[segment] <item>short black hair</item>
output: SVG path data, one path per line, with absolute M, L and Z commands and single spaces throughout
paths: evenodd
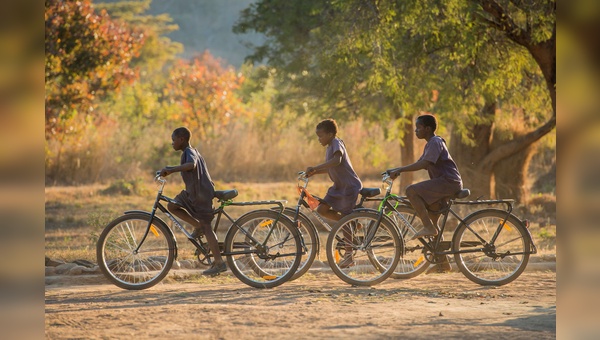
M 320 129 L 326 132 L 327 133 L 332 133 L 336 135 L 338 131 L 338 127 L 336 121 L 333 119 L 326 119 L 321 121 L 321 122 L 317 124 L 316 129 Z
M 188 142 L 190 141 L 191 137 L 191 132 L 188 128 L 184 127 L 179 127 L 173 131 L 173 135 L 177 137 L 182 137 Z
M 437 121 L 435 117 L 435 116 L 426 114 L 428 115 L 422 115 L 417 117 L 416 122 L 420 122 L 423 126 L 427 127 L 427 126 L 431 127 L 433 133 L 434 132 L 435 132 L 437 128 Z

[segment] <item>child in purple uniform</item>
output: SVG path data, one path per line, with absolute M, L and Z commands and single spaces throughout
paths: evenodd
M 450 197 L 462 189 L 462 180 L 456 165 L 449 153 L 444 139 L 436 135 L 437 121 L 433 115 L 422 115 L 417 118 L 415 133 L 417 138 L 427 140 L 423 154 L 419 160 L 412 164 L 386 170 L 392 178 L 396 178 L 401 172 L 427 169 L 430 179 L 407 187 L 406 194 L 416 212 L 423 222 L 424 228 L 415 234 L 412 238 L 437 236 L 438 232 L 437 221 L 441 214 L 434 212 L 429 213 L 428 208 L 434 211 L 441 209 L 440 200 Z
M 221 257 L 217 237 L 210 224 L 213 218 L 213 210 L 212 201 L 214 197 L 214 186 L 204 160 L 198 151 L 190 145 L 191 132 L 186 127 L 181 127 L 174 130 L 171 137 L 174 150 L 182 152 L 180 166 L 167 166 L 160 171 L 160 175 L 164 177 L 175 172 L 180 172 L 186 188 L 174 198 L 178 204 L 168 203 L 167 209 L 175 215 L 194 227 L 193 237 L 198 238 L 202 235 L 206 236 L 209 248 L 214 256 L 214 261 L 212 267 L 204 271 L 203 275 L 214 275 L 227 270 L 227 266 Z
M 321 203 L 317 208 L 317 212 L 324 217 L 336 221 L 340 220 L 344 216 L 351 213 L 356 204 L 357 197 L 362 187 L 362 183 L 353 168 L 345 146 L 342 140 L 336 137 L 338 131 L 338 127 L 334 119 L 327 119 L 320 122 L 316 127 L 316 131 L 320 144 L 327 147 L 326 152 L 325 162 L 316 166 L 307 168 L 306 173 L 308 177 L 321 173 L 328 173 L 330 178 L 334 184 L 329 189 L 324 199 L 325 203 Z M 349 250 L 343 260 L 338 264 L 341 269 L 352 265 L 353 261 L 351 254 Z

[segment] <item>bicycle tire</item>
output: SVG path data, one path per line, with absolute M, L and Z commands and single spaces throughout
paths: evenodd
M 302 249 L 297 229 L 287 217 L 271 210 L 255 210 L 240 217 L 228 230 L 225 242 L 225 251 L 227 255 L 228 267 L 237 278 L 244 283 L 255 288 L 272 288 L 289 281 L 296 271 L 300 263 Z M 268 235 L 269 239 L 263 252 L 252 242 L 249 234 L 262 245 Z
M 395 226 L 384 217 L 377 225 L 378 215 L 368 211 L 358 211 L 345 216 L 333 227 L 328 237 L 326 250 L 328 259 L 333 272 L 344 282 L 357 286 L 372 286 L 382 282 L 391 275 L 398 262 L 403 251 L 403 244 Z M 347 252 L 351 248 L 353 259 L 351 266 L 343 268 L 341 266 L 342 261 L 337 258 L 336 253 Z M 377 227 L 375 236 L 369 245 L 364 245 L 365 237 L 373 227 Z M 347 240 L 346 234 L 351 236 L 351 241 Z M 377 257 L 378 261 L 373 261 L 373 257 Z
M 138 252 L 134 252 L 146 232 L 151 218 L 149 214 L 136 213 L 123 215 L 109 223 L 105 228 L 98 239 L 96 252 L 98 265 L 102 272 L 112 283 L 121 288 L 131 290 L 140 290 L 149 288 L 160 282 L 168 273 L 174 261 L 176 249 L 176 243 L 168 226 L 161 220 L 154 218 L 149 232 Z
M 486 243 L 490 243 L 494 234 L 506 217 L 506 221 L 494 243 L 488 246 L 488 250 L 484 251 L 454 254 L 456 264 L 461 272 L 472 281 L 481 285 L 504 285 L 511 282 L 520 276 L 528 263 L 531 240 L 528 232 L 520 219 L 511 214 L 507 216 L 507 212 L 499 209 L 484 209 L 476 212 L 466 217 L 464 222 L 460 224 L 453 235 L 452 244 L 453 251 L 458 252 L 486 246 L 475 235 L 474 231 L 483 238 Z
M 393 273 L 390 277 L 396 279 L 408 279 L 413 278 L 425 272 L 429 268 L 430 263 L 425 256 L 425 249 L 422 243 L 417 239 L 411 239 L 414 234 L 414 232 L 403 220 L 396 216 L 396 212 L 392 212 L 390 217 L 398 228 L 398 231 L 402 237 L 404 242 L 404 253 Z M 411 207 L 405 205 L 401 205 L 395 208 L 411 225 L 417 232 L 422 227 L 422 223 L 415 210 Z
M 300 210 L 298 217 L 298 231 L 304 246 L 303 252 L 306 251 L 302 256 L 300 264 L 296 272 L 290 280 L 296 280 L 307 272 L 310 268 L 315 260 L 320 248 L 319 244 L 320 242 L 316 228 L 311 220 Z M 295 209 L 289 208 L 289 207 L 284 210 L 283 214 L 292 219 L 295 217 Z

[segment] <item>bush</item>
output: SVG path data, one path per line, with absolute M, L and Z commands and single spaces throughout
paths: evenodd
M 114 182 L 107 188 L 99 192 L 104 195 L 147 195 L 150 191 L 140 178 L 138 178 L 129 181 L 121 179 Z

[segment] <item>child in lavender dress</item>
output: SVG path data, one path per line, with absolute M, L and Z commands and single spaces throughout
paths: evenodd
M 357 197 L 362 187 L 362 183 L 353 168 L 345 146 L 342 140 L 336 137 L 338 130 L 335 120 L 331 119 L 327 119 L 320 122 L 316 127 L 316 131 L 320 144 L 327 147 L 326 152 L 325 162 L 316 166 L 306 168 L 306 174 L 309 177 L 315 174 L 328 173 L 330 178 L 333 182 L 333 186 L 329 188 L 324 200 L 317 208 L 317 212 L 324 217 L 336 221 L 340 220 L 344 216 L 351 213 L 356 204 Z M 339 264 L 340 268 L 349 267 L 353 262 L 350 250 Z

